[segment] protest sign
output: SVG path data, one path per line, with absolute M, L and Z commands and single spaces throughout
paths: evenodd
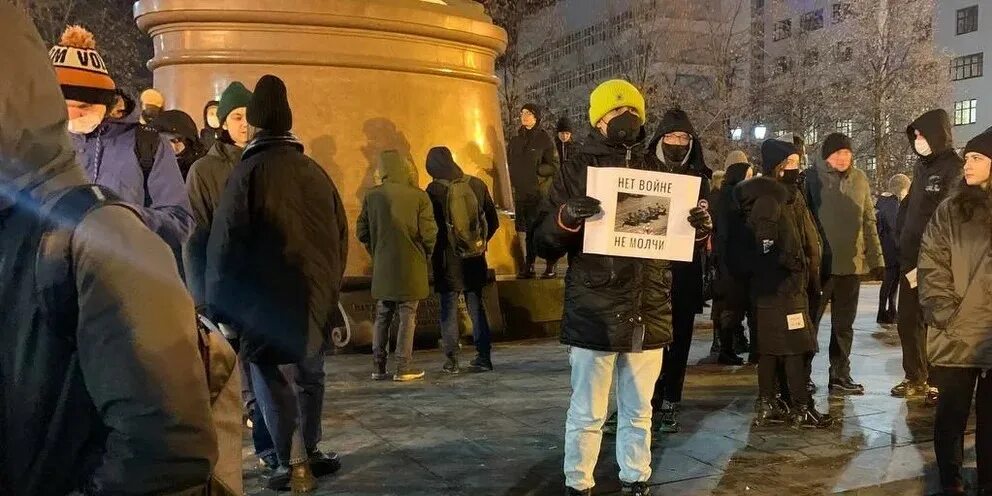
M 625 168 L 608 168 L 590 167 L 587 171 L 586 194 L 601 201 L 602 213 L 585 221 L 584 253 L 641 258 L 687 261 L 692 260 L 696 231 L 688 224 L 689 211 L 697 205 L 701 179 L 696 177 Z

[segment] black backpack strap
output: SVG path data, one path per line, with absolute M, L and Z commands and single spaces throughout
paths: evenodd
M 144 199 L 144 207 L 151 207 L 151 197 L 149 191 L 149 178 L 153 167 L 160 143 L 160 139 L 158 131 L 146 125 L 141 125 L 136 128 L 135 141 L 135 153 L 141 169 L 143 177 Z
M 65 190 L 42 205 L 41 214 L 48 224 L 47 230 L 42 236 L 36 256 L 35 267 L 35 289 L 38 295 L 42 311 L 42 318 L 46 320 L 49 329 L 63 329 L 73 331 L 62 334 L 65 339 L 74 343 L 78 314 L 75 284 L 72 267 L 72 237 L 77 226 L 92 211 L 102 206 L 118 202 L 118 197 L 110 190 L 101 186 L 89 185 Z

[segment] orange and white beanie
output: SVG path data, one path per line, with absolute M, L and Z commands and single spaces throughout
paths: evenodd
M 68 100 L 74 100 L 94 104 L 112 105 L 115 100 L 116 85 L 110 76 L 104 61 L 96 50 L 96 44 L 93 34 L 81 26 L 75 25 L 66 28 L 61 37 L 61 41 L 50 49 L 49 54 L 64 96 Z

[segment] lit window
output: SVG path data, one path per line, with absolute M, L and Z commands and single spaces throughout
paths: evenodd
M 865 165 L 865 169 L 869 171 L 875 171 L 877 167 L 877 161 L 876 157 L 872 156 L 866 159 Z
M 736 141 L 740 141 L 741 140 L 743 136 L 743 132 L 742 128 L 738 127 L 731 130 L 731 136 L 732 140 Z
M 853 134 L 853 120 L 847 119 L 845 120 L 840 120 L 836 122 L 836 126 L 835 128 L 837 132 L 850 136 Z
M 962 100 L 954 103 L 954 126 L 973 124 L 977 121 L 977 99 Z

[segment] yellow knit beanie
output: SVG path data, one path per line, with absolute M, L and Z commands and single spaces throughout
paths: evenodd
M 646 107 L 644 97 L 637 88 L 627 81 L 619 79 L 613 79 L 600 84 L 590 95 L 589 119 L 593 128 L 607 114 L 613 110 L 622 107 L 631 107 L 636 109 L 642 125 L 646 122 Z

